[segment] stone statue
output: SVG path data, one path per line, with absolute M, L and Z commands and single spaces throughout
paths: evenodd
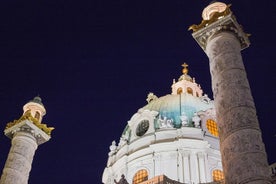
M 129 184 L 125 178 L 124 174 L 123 175 L 122 173 L 121 178 L 119 181 L 118 183 L 114 178 L 114 180 L 115 184 Z
M 174 127 L 173 123 L 173 119 L 169 119 L 165 116 L 164 118 L 159 117 L 158 119 L 158 123 L 160 128 L 173 128 Z
M 153 94 L 155 93 L 150 92 L 147 97 L 147 99 L 146 99 L 149 104 L 150 102 L 155 100 L 159 98 L 155 95 Z
M 173 128 L 173 120 L 172 119 L 168 119 L 166 123 L 167 123 L 167 128 Z
M 196 112 L 195 112 L 192 118 L 193 123 L 194 121 L 194 125 L 197 129 L 198 128 L 200 127 L 200 120 L 201 120 L 199 116 L 198 116 Z
M 182 113 L 182 115 L 180 116 L 182 127 L 184 127 L 188 126 L 188 117 L 184 114 L 186 113 Z
M 112 143 L 110 147 L 109 146 L 110 151 L 108 155 L 111 156 L 116 153 L 117 145 L 116 147 L 116 142 L 114 141 L 112 141 Z

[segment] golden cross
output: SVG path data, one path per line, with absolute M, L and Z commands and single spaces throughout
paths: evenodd
M 184 67 L 182 70 L 183 74 L 186 75 L 188 74 L 188 67 L 189 65 L 184 62 L 182 65 L 182 67 Z

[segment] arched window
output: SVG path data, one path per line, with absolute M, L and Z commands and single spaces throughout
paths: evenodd
M 194 95 L 193 94 L 193 92 L 192 88 L 188 87 L 187 89 L 187 93 L 190 94 Z
M 178 88 L 177 90 L 177 94 L 181 94 L 183 90 L 181 89 L 183 88 Z
M 148 174 L 146 170 L 145 169 L 141 169 L 143 170 L 139 170 L 138 173 L 137 171 L 133 178 L 133 180 L 132 184 L 138 184 L 144 181 L 147 181 L 148 179 Z
M 29 109 L 25 111 L 24 114 L 24 115 L 29 114 L 30 114 L 31 110 Z
M 33 118 L 36 118 L 38 121 L 40 117 L 40 114 L 37 110 L 35 113 L 35 117 Z
M 217 182 L 220 181 L 224 180 L 224 175 L 222 171 L 217 169 L 215 170 L 213 170 L 212 175 L 213 177 L 213 181 Z
M 218 137 L 219 133 L 218 135 L 218 128 L 217 124 L 214 120 L 210 119 L 208 119 L 206 123 L 206 126 L 209 132 L 214 136 Z

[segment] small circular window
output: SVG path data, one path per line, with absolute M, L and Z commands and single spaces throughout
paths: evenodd
M 210 119 L 208 119 L 206 123 L 206 126 L 209 132 L 214 136 L 218 137 L 219 133 L 218 135 L 218 128 L 217 124 L 214 120 Z
M 138 136 L 142 136 L 146 133 L 149 128 L 149 121 L 147 120 L 142 120 L 138 125 L 136 129 L 136 135 Z

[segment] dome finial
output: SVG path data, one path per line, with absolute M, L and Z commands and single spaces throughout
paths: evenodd
M 188 67 L 189 65 L 188 64 L 184 62 L 181 66 L 183 67 L 182 71 L 184 75 L 187 75 L 188 73 Z
M 33 98 L 34 99 L 30 101 L 33 102 L 34 102 L 39 104 L 43 106 L 42 100 L 40 96 L 38 94 L 37 96 Z

